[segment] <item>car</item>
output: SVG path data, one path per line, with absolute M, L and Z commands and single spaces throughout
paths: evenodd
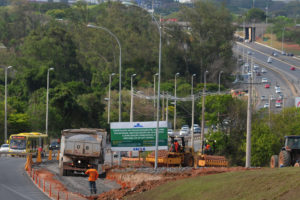
M 281 108 L 281 103 L 275 103 L 275 107 L 277 108 Z
M 280 86 L 278 85 L 276 85 L 274 86 L 275 90 L 278 89 L 280 89 Z
M 282 101 L 283 100 L 280 99 L 276 100 L 276 103 L 282 103 Z
M 290 69 L 291 70 L 293 70 L 294 72 L 295 68 L 296 67 L 291 66 Z
M 275 100 L 275 98 L 272 94 L 270 97 L 271 102 L 273 100 Z
M 56 141 L 52 142 L 51 142 L 49 146 L 49 150 L 59 150 L 60 148 L 60 143 L 59 143 Z
M 269 103 L 265 103 L 264 106 L 264 108 L 269 108 L 270 107 Z
M 266 73 L 268 71 L 264 68 L 262 68 L 261 71 L 262 73 Z
M 278 93 L 276 94 L 280 93 L 281 93 L 281 92 L 280 88 L 276 88 L 278 89 L 275 89 L 275 93 Z
M 276 52 L 272 52 L 272 54 L 271 55 L 275 57 L 278 57 L 278 54 Z
M 187 135 L 191 132 L 190 131 L 189 127 L 182 127 L 179 133 L 179 135 Z
M 267 63 L 272 63 L 272 59 L 273 58 L 269 57 L 268 56 Z
M 194 127 L 194 133 L 201 133 L 201 131 L 200 127 Z
M 247 52 L 248 55 L 252 55 L 252 52 L 250 51 Z
M 266 88 L 270 88 L 270 84 L 265 84 L 264 88 L 265 87 Z
M 283 55 L 287 55 L 287 53 L 283 51 L 280 53 Z
M 256 64 L 253 65 L 254 70 L 258 70 L 259 68 L 260 67 Z
M 262 78 L 262 82 L 261 80 L 262 83 L 267 83 L 268 82 L 267 78 Z
M 278 99 L 282 100 L 284 96 L 285 95 L 281 94 L 278 96 Z
M 189 128 L 189 125 L 183 125 L 182 128 L 186 127 Z
M 261 76 L 261 74 L 262 73 L 258 72 L 257 71 L 256 76 Z
M 294 54 L 292 53 L 287 53 L 287 56 L 294 56 Z
M 267 100 L 265 96 L 261 96 L 261 99 L 262 101 Z
M 199 124 L 194 124 L 194 127 L 199 127 L 200 128 Z
M 174 134 L 173 129 L 168 129 L 168 135 L 173 135 Z
M 0 148 L 0 152 L 9 152 L 9 144 L 2 144 Z
M 245 67 L 249 68 L 247 67 L 249 67 L 249 63 L 245 63 L 244 66 Z
M 252 72 L 248 72 L 248 76 L 252 77 L 250 76 L 252 76 Z

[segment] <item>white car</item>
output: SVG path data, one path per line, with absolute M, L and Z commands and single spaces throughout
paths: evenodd
M 253 65 L 254 70 L 258 70 L 259 68 L 260 67 L 256 64 Z
M 261 80 L 262 83 L 267 83 L 268 82 L 267 78 L 262 78 L 262 82 Z
M 187 135 L 191 132 L 190 131 L 189 127 L 182 127 L 179 133 L 179 135 Z
M 0 152 L 9 152 L 9 144 L 2 144 L 0 150 Z
M 280 94 L 281 92 L 280 88 L 276 88 L 278 89 L 275 89 L 275 91 L 278 95 L 279 92 Z
M 272 63 L 272 59 L 273 58 L 269 57 L 268 56 L 267 63 Z
M 168 129 L 168 135 L 173 135 L 174 134 L 173 129 Z
M 277 108 L 281 108 L 281 103 L 275 103 L 275 107 Z
M 268 99 L 264 96 L 261 96 L 261 100 L 263 101 Z
M 262 73 L 266 73 L 268 71 L 264 68 L 262 68 L 261 71 Z
M 275 84 L 275 88 L 274 86 L 275 90 L 280 89 L 280 86 L 276 85 Z
M 269 108 L 270 104 L 269 106 L 269 103 L 265 103 L 264 108 Z
M 244 66 L 248 68 L 249 67 L 249 63 L 245 63 Z

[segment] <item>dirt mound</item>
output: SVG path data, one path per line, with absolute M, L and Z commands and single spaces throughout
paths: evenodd
M 122 188 L 104 193 L 98 196 L 98 200 L 111 200 L 122 199 L 126 196 L 136 193 L 138 193 L 153 189 L 155 187 L 165 183 L 169 181 L 174 181 L 190 177 L 210 175 L 211 174 L 215 174 L 227 172 L 250 170 L 243 167 L 234 167 L 230 168 L 222 167 L 210 167 L 208 168 L 204 168 L 188 170 L 181 173 L 177 173 L 165 171 L 165 172 L 158 174 L 153 174 L 141 173 L 133 172 L 121 173 L 112 172 L 108 173 L 107 177 L 115 180 L 122 185 Z

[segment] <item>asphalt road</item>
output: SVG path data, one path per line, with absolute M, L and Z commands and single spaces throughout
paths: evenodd
M 256 106 L 257 109 L 262 108 L 266 103 L 270 103 L 272 111 L 277 111 L 281 108 L 275 108 L 275 100 L 269 102 L 270 96 L 274 96 L 276 100 L 280 95 L 275 93 L 275 85 L 279 85 L 281 89 L 281 92 L 284 96 L 282 107 L 287 106 L 289 107 L 294 106 L 294 100 L 295 94 L 292 93 L 290 86 L 287 81 L 294 85 L 298 93 L 299 92 L 300 80 L 300 71 L 297 67 L 295 71 L 290 70 L 290 66 L 298 62 L 296 59 L 289 57 L 286 61 L 282 61 L 278 58 L 282 56 L 280 54 L 279 57 L 272 57 L 273 60 L 272 63 L 267 63 L 267 60 L 273 50 L 272 49 L 264 50 L 268 48 L 263 49 L 261 45 L 247 44 L 246 48 L 244 45 L 244 60 L 249 63 L 252 56 L 254 64 L 258 64 L 260 67 L 259 71 L 263 68 L 267 69 L 267 73 L 261 73 L 261 76 L 254 75 L 254 85 L 256 93 L 254 94 L 254 98 L 257 103 Z M 268 79 L 268 83 L 270 84 L 270 88 L 264 88 L 265 84 L 260 81 L 263 77 Z M 243 52 L 243 47 L 239 42 L 236 48 L 239 52 Z M 276 72 L 272 71 L 272 69 L 277 71 L 281 73 L 281 76 Z M 261 96 L 266 96 L 265 100 L 261 100 Z M 248 51 L 252 51 L 252 55 L 248 55 Z M 282 78 L 282 76 L 286 76 L 286 80 Z M 242 66 L 241 71 L 245 69 Z M 295 63 L 290 62 L 295 60 Z M 247 73 L 245 70 L 243 73 Z
M 22 158 L 4 157 L 0 157 L 0 199 L 7 200 L 45 200 L 50 199 L 45 195 L 36 187 L 25 173 L 24 168 L 25 163 L 26 159 Z

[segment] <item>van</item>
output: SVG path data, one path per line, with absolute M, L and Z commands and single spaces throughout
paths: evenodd
M 272 63 L 272 58 L 270 57 L 268 57 L 267 61 L 268 63 Z

